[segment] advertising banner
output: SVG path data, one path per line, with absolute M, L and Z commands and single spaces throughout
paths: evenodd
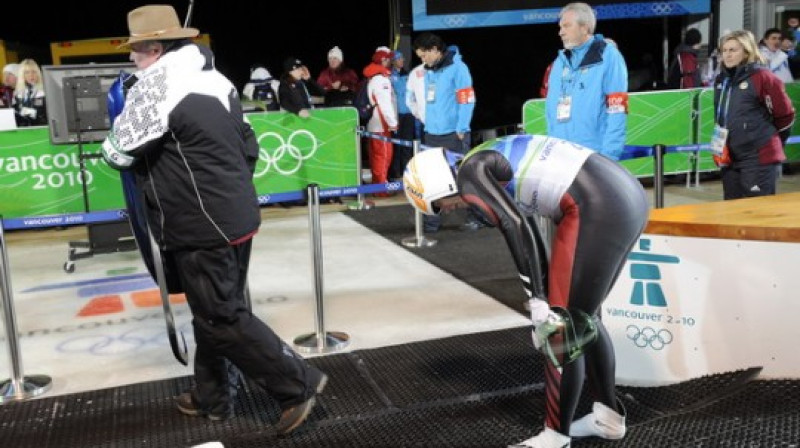
M 799 335 L 794 317 L 800 313 L 800 301 L 795 300 L 800 281 L 793 271 L 800 259 L 797 244 L 793 243 L 683 237 L 644 234 L 630 255 L 627 263 L 602 308 L 602 319 L 613 341 L 617 358 L 617 380 L 620 385 L 654 386 L 675 383 L 711 374 L 760 366 L 764 377 L 797 377 L 800 373 L 796 358 L 794 343 Z
M 357 130 L 358 118 L 355 108 L 315 109 L 309 118 L 304 119 L 292 114 L 282 112 L 254 113 L 246 116 L 253 127 L 260 146 L 259 158 L 254 175 L 254 184 L 259 195 L 304 190 L 309 183 L 316 183 L 322 188 L 359 185 L 359 150 Z M 32 127 L 0 132 L 0 213 L 5 218 L 55 215 L 84 212 L 84 198 L 78 144 L 53 145 L 49 142 L 48 127 Z M 124 208 L 119 173 L 108 167 L 101 158 L 86 159 L 86 184 L 90 211 L 111 210 Z M 84 154 L 97 154 L 100 143 L 88 143 L 80 146 Z
M 305 190 L 308 184 L 315 183 L 322 189 L 334 187 L 359 185 L 360 173 L 358 169 L 359 154 L 358 147 L 358 117 L 356 109 L 351 107 L 316 109 L 309 118 L 302 118 L 294 114 L 283 112 L 268 112 L 247 114 L 246 118 L 251 123 L 260 147 L 259 159 L 254 175 L 254 181 L 258 194 L 264 194 Z
M 84 200 L 78 144 L 51 145 L 47 127 L 31 127 L 0 132 L 0 212 L 4 217 L 37 216 L 84 212 Z M 111 168 L 100 158 L 85 159 L 86 172 L 85 177 L 90 211 L 124 208 L 119 173 Z M 80 145 L 84 154 L 96 154 L 99 149 L 99 143 L 87 143 Z
M 626 145 L 650 147 L 658 143 L 673 146 L 693 144 L 693 103 L 696 92 L 670 90 L 655 92 L 638 92 L 629 95 L 629 113 L 627 123 Z M 523 131 L 529 134 L 546 134 L 545 99 L 533 99 L 526 102 L 523 107 Z M 694 153 L 669 153 L 664 158 L 664 173 L 685 173 L 691 170 L 691 158 Z M 635 176 L 640 177 L 654 176 L 654 162 L 652 157 L 640 157 L 620 162 Z

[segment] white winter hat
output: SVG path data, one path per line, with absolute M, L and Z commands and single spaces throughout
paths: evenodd
M 335 46 L 328 52 L 327 57 L 330 58 L 335 58 L 339 60 L 339 61 L 343 61 L 343 54 L 341 50 L 338 46 Z
M 19 70 L 19 64 L 15 63 L 12 63 L 5 65 L 3 69 L 3 73 L 11 73 L 9 74 L 17 75 Z
M 272 78 L 269 72 L 266 68 L 262 67 L 257 67 L 251 72 L 250 79 L 253 81 L 262 81 Z

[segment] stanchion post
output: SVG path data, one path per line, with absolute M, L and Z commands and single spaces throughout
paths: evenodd
M 359 191 L 357 194 L 356 201 L 350 202 L 347 205 L 348 209 L 353 210 L 368 210 L 374 207 L 374 202 L 365 199 L 364 194 Z M 358 181 L 358 185 L 362 185 L 362 165 L 361 161 L 362 157 L 362 149 L 361 145 L 363 136 L 359 131 L 358 134 L 359 136 L 356 147 L 357 152 L 356 154 L 356 158 Z
M 423 230 L 424 225 L 422 213 L 415 209 L 415 235 L 411 237 L 406 237 L 401 240 L 401 244 L 407 247 L 417 248 L 426 247 L 431 247 L 437 244 L 437 240 L 425 237 Z M 419 151 L 420 141 L 415 139 L 413 142 L 413 156 L 417 155 Z
M 655 208 L 664 208 L 664 171 L 663 160 L 666 146 L 662 144 L 657 144 L 653 146 L 654 166 L 654 202 Z
M 341 350 L 349 344 L 349 335 L 342 332 L 326 332 L 324 322 L 324 306 L 323 293 L 324 289 L 322 245 L 321 240 L 320 211 L 319 186 L 311 183 L 307 188 L 311 242 L 311 253 L 314 279 L 315 301 L 315 332 L 298 336 L 293 340 L 298 351 L 306 353 L 327 353 Z
M 24 376 L 19 347 L 18 333 L 13 302 L 13 295 L 10 277 L 10 272 L 4 235 L 2 215 L 0 218 L 0 277 L 3 309 L 9 350 L 10 362 L 12 369 L 12 374 L 11 378 L 0 383 L 0 404 L 28 399 L 42 394 L 50 389 L 52 382 L 50 376 L 39 375 Z

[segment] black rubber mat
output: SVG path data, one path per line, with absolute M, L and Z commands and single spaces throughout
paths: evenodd
M 474 231 L 460 231 L 460 226 L 465 220 L 464 209 L 443 216 L 440 232 L 425 235 L 437 241 L 435 248 L 408 249 L 415 254 L 513 309 L 525 314 L 522 299 L 524 295 L 511 254 L 501 233 L 496 229 L 487 227 Z M 414 211 L 409 204 L 376 207 L 368 210 L 345 212 L 349 217 L 399 245 L 404 238 L 414 237 Z
M 540 430 L 544 417 L 543 358 L 532 350 L 528 327 L 522 327 L 314 358 L 309 361 L 329 374 L 331 380 L 306 424 L 290 437 L 277 439 L 272 424 L 279 418 L 277 404 L 261 391 L 245 383 L 237 397 L 235 418 L 221 423 L 182 415 L 173 407 L 172 398 L 191 385 L 188 377 L 0 405 L 0 446 L 25 448 L 66 447 L 187 447 L 209 441 L 220 441 L 227 447 L 500 447 L 529 438 Z M 574 440 L 573 447 L 797 447 L 800 439 L 800 385 L 797 381 L 752 381 L 755 371 L 738 371 L 659 388 L 620 387 L 617 391 L 628 412 L 628 436 L 614 444 L 596 439 Z M 588 411 L 590 403 L 583 401 L 578 414 Z

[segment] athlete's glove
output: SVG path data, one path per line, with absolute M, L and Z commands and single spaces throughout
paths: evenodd
M 528 301 L 528 307 L 530 311 L 532 324 L 533 325 L 532 336 L 534 346 L 538 351 L 543 344 L 543 341 L 537 336 L 536 327 L 548 321 L 558 321 L 561 317 L 551 310 L 549 304 L 545 301 L 537 298 L 533 298 Z

